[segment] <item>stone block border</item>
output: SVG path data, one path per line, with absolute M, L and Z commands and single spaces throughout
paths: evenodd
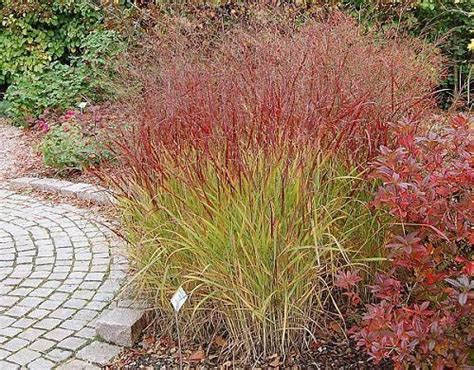
M 68 181 L 50 178 L 23 177 L 15 179 L 9 181 L 9 184 L 16 189 L 35 189 L 46 192 L 53 193 L 62 194 L 67 196 L 71 196 L 84 201 L 89 201 L 97 204 L 106 205 L 112 205 L 116 203 L 116 199 L 111 191 L 102 187 L 84 183 L 76 183 Z
M 105 312 L 99 318 L 96 323 L 96 333 L 100 338 L 109 343 L 114 344 L 119 346 L 132 347 L 139 338 L 142 332 L 149 323 L 152 318 L 152 312 L 141 309 L 133 308 L 122 308 L 118 307 Z

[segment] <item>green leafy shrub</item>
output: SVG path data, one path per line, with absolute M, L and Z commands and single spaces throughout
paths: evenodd
M 63 64 L 59 62 L 53 62 L 40 73 L 25 73 L 14 82 L 7 90 L 5 97 L 8 103 L 6 110 L 13 123 L 19 125 L 29 125 L 47 108 L 63 110 L 74 105 L 85 98 L 95 100 L 106 94 L 106 86 L 105 82 L 108 70 L 105 66 L 108 58 L 119 50 L 120 45 L 117 34 L 112 31 L 96 31 L 88 35 L 81 45 L 82 55 L 72 59 L 70 64 Z
M 92 137 L 88 137 L 82 133 L 79 126 L 66 124 L 68 125 L 57 126 L 53 127 L 43 138 L 39 148 L 44 160 L 45 165 L 57 169 L 77 169 L 82 170 L 82 169 L 98 163 L 110 157 L 109 153 L 98 143 Z
M 72 56 L 80 53 L 80 47 L 84 40 L 90 32 L 98 27 L 103 17 L 101 9 L 88 0 L 1 0 L 0 5 L 0 50 L 0 83 L 11 83 L 27 72 L 39 73 L 48 68 L 51 62 L 58 61 L 65 62 Z
M 86 79 L 87 70 L 82 66 L 71 66 L 58 63 L 54 63 L 40 74 L 28 73 L 19 78 L 16 83 L 10 86 L 7 91 L 6 98 L 8 104 L 7 109 L 7 113 L 16 125 L 23 125 L 31 124 L 46 108 L 52 108 L 65 109 L 73 105 L 81 100 L 83 95 L 88 92 L 89 88 Z

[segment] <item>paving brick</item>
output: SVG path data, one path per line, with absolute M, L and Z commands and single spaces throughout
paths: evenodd
M 46 354 L 46 357 L 51 360 L 58 363 L 63 361 L 71 357 L 73 353 L 70 351 L 57 348 L 55 348 Z
M 67 338 L 61 341 L 58 345 L 59 348 L 63 348 L 68 349 L 74 351 L 83 346 L 87 342 L 84 338 L 72 337 L 67 337 Z
M 11 352 L 1 349 L 0 350 L 0 360 L 2 360 L 11 355 Z
M 20 369 L 20 366 L 16 364 L 14 364 L 10 362 L 4 361 L 0 361 L 0 369 L 5 370 L 15 370 Z
M 15 352 L 23 348 L 28 345 L 28 341 L 20 338 L 14 338 L 9 341 L 5 343 L 2 345 L 2 349 L 7 350 L 13 352 Z
M 53 318 L 63 319 L 67 319 L 71 317 L 73 317 L 71 316 L 77 312 L 77 311 L 73 309 L 64 308 L 60 308 L 50 313 L 52 314 L 48 315 Z
M 39 358 L 35 360 L 28 364 L 28 369 L 35 370 L 46 370 L 53 369 L 56 365 L 54 362 L 47 360 L 43 358 Z
M 8 361 L 24 366 L 33 361 L 39 357 L 40 357 L 40 353 L 37 352 L 29 349 L 24 348 L 17 352 L 7 358 Z
M 40 329 L 30 328 L 18 334 L 18 337 L 26 340 L 30 341 L 30 342 L 34 340 L 46 332 L 47 331 Z
M 12 325 L 12 326 L 25 329 L 31 326 L 35 321 L 35 320 L 28 318 L 22 318 L 18 320 Z
M 61 320 L 60 319 L 50 318 L 45 318 L 35 324 L 34 327 L 38 328 L 47 329 L 49 330 L 54 328 L 60 324 L 61 322 Z
M 76 356 L 80 359 L 104 366 L 122 351 L 120 347 L 101 342 L 95 341 L 79 351 Z
M 92 338 L 96 336 L 96 330 L 89 327 L 87 327 L 80 330 L 80 331 L 76 333 L 77 336 L 82 337 L 88 339 Z
M 65 338 L 73 334 L 73 331 L 71 330 L 59 328 L 57 328 L 53 330 L 44 335 L 45 338 L 53 340 L 58 342 L 63 340 Z
M 68 329 L 76 331 L 80 330 L 85 327 L 88 323 L 87 321 L 72 319 L 71 320 L 67 320 L 63 322 L 60 326 L 62 328 Z
M 16 321 L 14 318 L 4 316 L 0 316 L 0 329 L 6 328 L 7 327 L 12 324 Z
M 40 352 L 44 352 L 56 345 L 56 342 L 50 340 L 44 339 L 37 339 L 36 341 L 32 343 L 29 347 L 30 349 L 35 350 Z

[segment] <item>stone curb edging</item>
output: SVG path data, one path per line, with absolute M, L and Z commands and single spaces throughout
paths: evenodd
M 111 190 L 102 187 L 84 183 L 76 183 L 68 181 L 51 178 L 23 177 L 8 181 L 12 187 L 19 189 L 26 189 L 31 188 L 46 192 L 62 194 L 68 196 L 72 196 L 78 199 L 104 205 L 112 205 L 116 203 L 116 199 Z

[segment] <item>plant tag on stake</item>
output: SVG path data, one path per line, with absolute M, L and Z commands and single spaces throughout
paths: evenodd
M 178 312 L 184 304 L 188 298 L 187 294 L 181 286 L 173 295 L 171 299 L 171 302 L 176 312 Z

